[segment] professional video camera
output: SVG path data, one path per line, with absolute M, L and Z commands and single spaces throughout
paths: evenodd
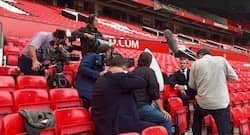
M 78 61 L 80 58 L 80 56 L 76 54 L 70 54 L 69 51 L 71 51 L 71 48 L 69 47 L 65 44 L 66 45 L 58 45 L 54 46 L 54 48 L 49 50 L 44 53 L 44 57 L 45 61 L 50 61 L 50 63 L 43 63 L 43 69 L 48 69 L 50 65 L 51 66 L 55 67 L 55 73 L 48 77 L 47 82 L 49 87 L 52 88 L 61 88 L 70 87 L 68 80 L 65 77 L 63 72 L 64 68 L 64 65 L 69 63 L 71 61 Z
M 100 66 L 107 66 L 111 65 L 109 63 L 111 59 L 117 56 L 122 56 L 120 53 L 116 52 L 112 49 L 111 56 L 110 60 L 109 58 L 108 60 L 107 57 L 105 53 L 99 53 L 99 56 L 96 60 L 96 64 Z M 127 68 L 130 68 L 134 66 L 135 65 L 135 61 L 134 58 L 124 58 L 126 61 Z
M 92 40 L 94 41 L 94 45 L 96 49 L 100 46 L 102 45 L 111 47 L 112 48 L 111 59 L 116 56 L 120 56 L 122 55 L 116 52 L 114 52 L 112 45 L 109 41 L 103 39 L 97 38 L 99 37 L 94 34 L 93 33 L 93 38 Z M 107 58 L 105 53 L 99 53 L 99 56 L 96 61 L 96 64 L 100 66 L 109 66 L 109 60 Z M 125 58 L 125 59 L 127 62 L 127 67 L 129 68 L 134 66 L 134 62 L 135 63 L 133 58 Z M 76 40 L 77 37 L 71 36 L 68 37 L 68 38 L 71 43 Z M 78 47 L 73 46 L 73 48 L 77 48 Z M 70 33 L 69 35 L 71 35 Z M 76 49 L 78 50 L 80 49 Z

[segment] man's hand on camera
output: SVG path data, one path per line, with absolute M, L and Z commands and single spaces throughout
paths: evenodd
M 38 61 L 36 60 L 32 62 L 32 70 L 37 71 L 40 69 L 41 63 Z

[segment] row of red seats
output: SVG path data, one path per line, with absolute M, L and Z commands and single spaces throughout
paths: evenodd
M 230 102 L 232 107 L 237 107 L 246 106 L 250 105 L 250 91 L 246 92 L 244 92 L 230 93 Z
M 55 123 L 55 127 L 42 130 L 41 130 L 40 134 L 43 135 L 61 135 L 78 134 L 82 134 L 93 135 L 94 131 L 94 125 L 92 121 L 91 120 L 88 110 L 81 108 L 63 108 L 65 109 L 60 109 L 54 110 Z M 5 116 L 1 119 L 0 118 L 0 123 L 1 135 L 25 135 L 27 134 L 24 126 L 24 120 L 21 116 L 21 115 L 17 113 L 13 113 Z
M 45 78 L 46 77 L 41 76 L 23 75 L 19 75 L 16 79 L 16 83 L 12 76 L 0 76 L 0 81 L 1 79 L 0 86 L 0 90 L 3 91 L 15 91 L 16 89 L 20 90 L 21 89 L 29 88 L 40 89 L 48 89 L 47 82 Z
M 235 82 L 233 83 L 228 83 L 228 88 L 230 93 L 243 92 L 245 92 L 250 91 L 250 87 L 247 82 Z
M 250 135 L 250 106 L 246 106 L 244 107 L 235 107 L 231 108 L 230 112 L 231 114 L 231 119 L 233 128 L 232 132 L 235 132 L 234 129 L 238 129 L 238 134 L 241 135 Z M 209 115 L 204 118 L 205 121 L 205 125 L 209 127 L 211 131 L 211 134 L 214 135 L 218 134 L 218 130 L 214 119 L 211 115 Z
M 95 128 L 92 121 L 91 121 L 89 113 L 86 109 L 80 108 L 69 108 L 65 109 L 59 109 L 54 111 L 55 123 L 56 123 L 54 127 L 46 129 L 44 129 L 40 131 L 40 135 L 63 135 L 76 134 L 93 135 L 95 131 Z M 0 121 L 1 131 L 0 133 L 3 135 L 25 135 L 27 134 L 24 126 L 24 121 L 22 117 L 17 113 L 13 113 L 15 114 L 10 114 L 6 116 L 1 120 Z M 168 135 L 168 134 L 165 128 L 160 126 L 152 126 L 154 127 L 149 127 L 145 129 L 142 131 L 142 135 Z M 119 135 L 141 135 L 138 133 L 123 133 Z
M 22 109 L 28 109 L 32 110 L 43 109 L 54 109 L 72 107 L 81 107 L 82 103 L 79 97 L 78 93 L 75 89 L 67 88 L 59 88 L 57 89 L 53 89 L 49 91 L 49 94 L 46 90 L 32 89 L 28 89 L 18 90 L 11 93 L 6 91 L 0 91 L 0 116 L 2 116 L 16 112 L 17 112 Z

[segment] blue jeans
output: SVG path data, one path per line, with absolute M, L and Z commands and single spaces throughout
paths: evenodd
M 137 109 L 139 114 L 140 119 L 144 121 L 146 121 L 157 124 L 157 125 L 161 125 L 161 126 L 165 127 L 168 132 L 168 135 L 173 135 L 172 129 L 172 125 L 173 125 L 171 120 L 166 120 L 163 115 L 157 107 L 153 105 L 144 105 L 142 106 Z
M 195 107 L 193 122 L 192 131 L 193 131 L 193 135 L 201 135 L 202 123 L 203 117 L 209 114 L 211 114 L 215 120 L 216 124 L 218 128 L 219 135 L 231 135 L 231 131 L 230 114 L 230 110 L 229 105 L 227 108 L 214 110 L 209 110 L 201 108 L 198 104 Z

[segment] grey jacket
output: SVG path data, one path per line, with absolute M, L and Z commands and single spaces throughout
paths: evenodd
M 24 110 L 18 111 L 25 120 L 25 126 L 28 135 L 39 135 L 40 133 L 40 129 L 44 129 L 49 127 L 53 127 L 55 123 L 54 120 L 53 112 L 50 110 L 32 111 Z

